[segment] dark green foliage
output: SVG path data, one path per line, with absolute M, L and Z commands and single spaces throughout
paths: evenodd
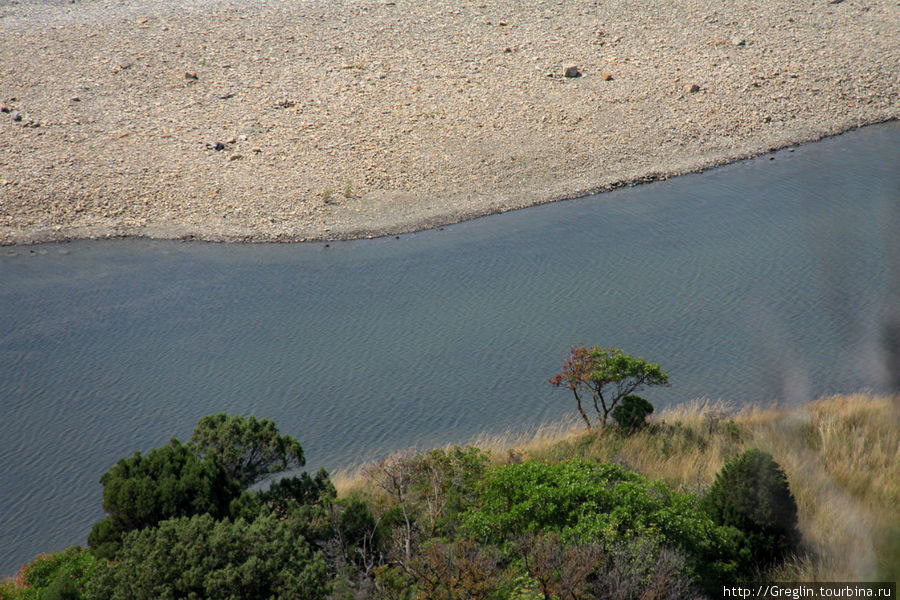
M 366 502 L 356 497 L 351 497 L 341 502 L 337 525 L 338 540 L 345 560 L 363 568 L 368 568 L 376 563 L 383 549 L 384 533 L 375 518 Z
M 621 403 L 613 409 L 611 415 L 621 429 L 629 433 L 633 433 L 647 426 L 646 419 L 655 410 L 651 403 L 636 395 L 628 395 L 622 399 Z
M 155 527 L 129 533 L 124 537 L 121 551 L 114 562 L 100 567 L 88 588 L 89 600 L 156 600 L 161 598 L 234 599 L 325 599 L 327 590 L 326 566 L 320 553 L 315 552 L 290 521 L 282 521 L 272 516 L 261 516 L 252 522 L 239 519 L 233 522 L 228 519 L 217 521 L 207 514 L 164 521 Z
M 254 417 L 231 416 L 222 413 L 203 417 L 198 423 L 188 445 L 202 457 L 213 455 L 223 466 L 230 477 L 246 488 L 270 474 L 305 465 L 304 453 L 298 441 L 290 436 L 280 434 L 273 421 L 266 419 L 258 420 Z
M 104 487 L 103 507 L 108 517 L 94 525 L 88 542 L 97 556 L 114 557 L 121 536 L 126 532 L 152 526 L 165 519 L 176 517 L 208 513 L 215 518 L 226 516 L 231 502 L 241 493 L 240 486 L 228 477 L 225 471 L 214 457 L 201 458 L 190 448 L 173 439 L 167 446 L 149 451 L 145 456 L 138 451 L 130 458 L 122 459 L 109 471 L 102 476 L 100 480 Z
M 266 489 L 259 493 L 260 499 L 280 513 L 287 513 L 292 506 L 321 504 L 333 500 L 336 496 L 336 491 L 330 479 L 326 470 L 322 467 L 313 478 L 305 472 L 298 476 L 283 478 L 274 482 Z
M 792 495 L 784 472 L 769 453 L 754 449 L 745 452 L 725 465 L 701 503 L 702 508 L 720 525 L 732 526 L 744 533 L 746 541 L 750 566 L 761 568 L 774 564 L 797 549 L 800 539 L 797 523 L 797 505 Z

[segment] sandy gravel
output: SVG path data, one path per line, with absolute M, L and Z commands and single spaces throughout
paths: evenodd
M 0 244 L 124 235 L 221 240 L 302 240 L 360 237 L 402 232 L 598 191 L 626 183 L 676 175 L 900 116 L 900 4 L 895 0 L 669 0 L 532 1 L 202 0 L 73 0 L 0 0 L 0 147 Z M 564 77 L 568 66 L 577 66 L 581 77 Z

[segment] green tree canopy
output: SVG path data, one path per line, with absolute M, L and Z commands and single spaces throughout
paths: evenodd
M 591 423 L 583 407 L 579 391 L 586 391 L 590 393 L 601 425 L 605 425 L 610 413 L 622 399 L 647 386 L 668 384 L 668 375 L 655 363 L 651 363 L 642 358 L 630 355 L 617 348 L 602 348 L 595 345 L 589 348 L 580 345 L 572 348 L 570 357 L 564 364 L 561 371 L 548 381 L 555 386 L 565 386 L 572 390 L 580 413 L 590 430 Z
M 227 516 L 230 502 L 240 495 L 242 489 L 232 480 L 214 457 L 201 458 L 191 449 L 173 438 L 166 446 L 152 450 L 145 455 L 136 451 L 132 457 L 119 460 L 100 480 L 103 486 L 103 509 L 109 516 L 95 524 L 89 537 L 89 544 L 98 556 L 113 557 L 123 533 L 152 526 L 165 519 L 207 513 L 216 518 Z
M 327 568 L 321 553 L 314 551 L 303 537 L 294 530 L 293 521 L 283 521 L 272 515 L 261 516 L 249 523 L 243 519 L 217 521 L 206 514 L 163 521 L 155 527 L 129 533 L 123 540 L 122 548 L 113 563 L 100 565 L 88 587 L 88 600 L 157 600 L 163 598 L 191 598 L 213 600 L 273 600 L 302 598 L 306 600 L 325 599 L 327 590 Z
M 796 550 L 801 538 L 797 528 L 798 510 L 785 474 L 769 453 L 756 449 L 752 449 L 729 461 L 717 475 L 712 486 L 700 504 L 717 524 L 736 527 L 746 536 L 750 560 L 753 566 L 765 567 L 782 559 L 791 552 Z
M 202 457 L 214 455 L 223 466 L 230 477 L 239 482 L 242 487 L 247 488 L 270 474 L 305 465 L 304 454 L 300 443 L 292 437 L 280 434 L 273 421 L 266 419 L 257 420 L 255 416 L 246 417 L 221 414 L 204 416 L 198 423 L 188 444 Z
M 723 574 L 730 573 L 735 568 L 740 534 L 732 528 L 716 526 L 710 517 L 698 508 L 694 496 L 673 491 L 660 482 L 650 482 L 640 475 L 611 463 L 595 464 L 580 460 L 571 460 L 556 464 L 547 464 L 531 461 L 501 466 L 489 473 L 482 487 L 479 503 L 463 514 L 463 531 L 479 540 L 489 543 L 502 543 L 523 535 L 533 535 L 550 531 L 560 533 L 566 542 L 595 543 L 606 549 L 639 539 L 652 539 L 659 545 L 677 548 L 688 556 L 697 572 Z

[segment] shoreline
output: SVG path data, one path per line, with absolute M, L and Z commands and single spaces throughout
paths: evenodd
M 368 228 L 363 225 L 333 234 L 315 232 L 310 235 L 280 235 L 274 238 L 223 234 L 219 231 L 203 231 L 202 227 L 197 229 L 184 225 L 151 225 L 133 230 L 123 230 L 117 227 L 101 225 L 61 231 L 44 231 L 13 233 L 11 243 L 0 237 L 0 247 L 8 247 L 71 242 L 84 240 L 123 239 L 164 240 L 189 242 L 252 244 L 281 243 L 292 244 L 333 242 L 388 237 L 432 230 L 498 214 L 605 193 L 628 187 L 648 184 L 686 175 L 703 173 L 709 170 L 757 158 L 766 154 L 815 143 L 866 127 L 886 124 L 900 120 L 896 116 L 887 119 L 857 126 L 809 140 L 792 142 L 780 147 L 773 147 L 756 153 L 710 161 L 692 169 L 674 172 L 657 171 L 629 180 L 619 181 L 604 185 L 599 189 L 581 194 L 544 200 L 521 206 L 499 207 L 480 212 L 458 213 L 444 218 L 440 215 L 424 217 L 417 221 L 399 222 L 379 228 Z
M 887 1 L 859 7 L 853 1 L 800 7 L 786 1 L 764 6 L 725 6 L 716 11 L 696 0 L 676 6 L 575 3 L 561 14 L 554 4 L 411 2 L 282 3 L 271 0 L 194 0 L 184 12 L 174 3 L 135 0 L 109 9 L 94 0 L 73 6 L 54 2 L 0 5 L 1 64 L 12 65 L 0 70 L 0 173 L 0 246 L 99 238 L 194 239 L 217 242 L 289 242 L 345 240 L 402 234 L 704 170 L 899 118 L 900 13 Z M 566 66 L 577 66 L 579 77 L 565 77 Z

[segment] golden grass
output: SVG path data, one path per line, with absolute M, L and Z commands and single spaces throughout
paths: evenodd
M 623 436 L 611 428 L 586 432 L 575 418 L 543 426 L 532 432 L 516 431 L 478 437 L 465 444 L 489 451 L 495 463 L 523 458 L 554 462 L 574 458 L 618 462 L 652 479 L 661 479 L 674 488 L 693 493 L 704 493 L 726 461 L 751 447 L 768 451 L 785 470 L 799 509 L 799 524 L 808 553 L 795 558 L 774 574 L 783 580 L 824 581 L 867 581 L 898 577 L 896 564 L 900 564 L 900 397 L 860 393 L 827 397 L 796 408 L 750 406 L 737 410 L 725 403 L 699 400 L 664 410 L 653 419 L 651 427 L 632 436 Z M 352 492 L 367 493 L 362 468 L 334 473 L 333 480 L 341 495 Z

